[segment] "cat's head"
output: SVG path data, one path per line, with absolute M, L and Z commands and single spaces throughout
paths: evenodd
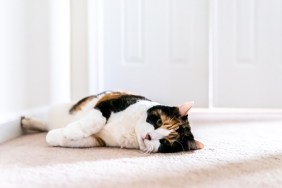
M 194 102 L 188 102 L 184 104 L 177 107 L 174 107 L 159 105 L 154 106 L 147 110 L 146 124 L 143 128 L 141 139 L 142 139 L 141 143 L 143 144 L 141 147 L 142 150 L 150 152 L 160 152 L 162 153 L 186 151 L 200 149 L 201 149 L 205 146 L 200 142 L 195 140 L 194 139 L 188 119 L 188 112 L 191 108 Z

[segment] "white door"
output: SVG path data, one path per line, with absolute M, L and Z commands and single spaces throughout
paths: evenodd
M 175 105 L 190 100 L 194 100 L 197 107 L 208 107 L 208 0 L 108 0 L 103 2 L 103 31 L 103 62 L 102 87 L 106 90 L 121 89 L 133 91 L 146 96 L 151 99 L 166 103 Z
M 282 0 L 218 0 L 215 6 L 215 19 L 214 31 L 215 35 L 214 42 L 215 51 L 214 66 L 214 105 L 217 107 L 262 107 L 273 108 L 282 107 Z

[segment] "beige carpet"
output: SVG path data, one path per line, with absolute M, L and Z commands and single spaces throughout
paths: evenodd
M 204 142 L 206 146 L 203 150 L 192 152 L 169 154 L 144 154 L 140 151 L 115 148 L 98 148 L 84 149 L 54 148 L 46 146 L 44 133 L 26 135 L 0 145 L 0 188 L 13 187 L 65 187 L 117 187 L 121 188 L 126 187 L 236 187 L 282 187 L 282 121 L 262 121 L 256 122 L 251 121 L 243 123 L 241 122 L 229 123 L 225 122 L 217 123 L 194 123 L 193 128 L 195 136 L 200 140 Z

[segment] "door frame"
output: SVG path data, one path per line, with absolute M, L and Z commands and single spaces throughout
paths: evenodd
M 104 35 L 103 36 L 104 29 L 103 31 L 104 21 L 103 14 L 104 4 L 103 0 L 88 0 L 88 8 L 87 6 L 88 14 L 88 69 L 88 92 L 91 93 L 96 93 L 102 91 L 103 91 L 104 87 L 103 78 L 103 73 L 104 69 L 103 68 L 104 54 L 103 49 L 104 43 L 103 39 Z

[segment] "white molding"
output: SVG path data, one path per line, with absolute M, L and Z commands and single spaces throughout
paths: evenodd
M 280 109 L 258 109 L 236 108 L 211 108 L 213 109 L 205 108 L 192 108 L 189 114 L 189 117 L 193 124 L 194 123 L 205 124 L 224 123 L 228 122 L 229 123 L 236 123 L 241 122 L 243 123 L 255 121 L 282 121 L 282 110 Z
M 104 54 L 103 50 L 104 48 L 103 44 L 104 32 L 104 11 L 104 1 L 102 0 L 88 0 L 88 56 L 88 87 L 89 93 L 96 93 L 104 90 L 103 77 L 103 70 Z
M 8 121 L 0 123 L 0 144 L 2 143 L 18 137 L 22 135 L 23 133 L 19 125 L 20 125 L 20 118 L 17 117 L 17 118 L 12 119 Z

